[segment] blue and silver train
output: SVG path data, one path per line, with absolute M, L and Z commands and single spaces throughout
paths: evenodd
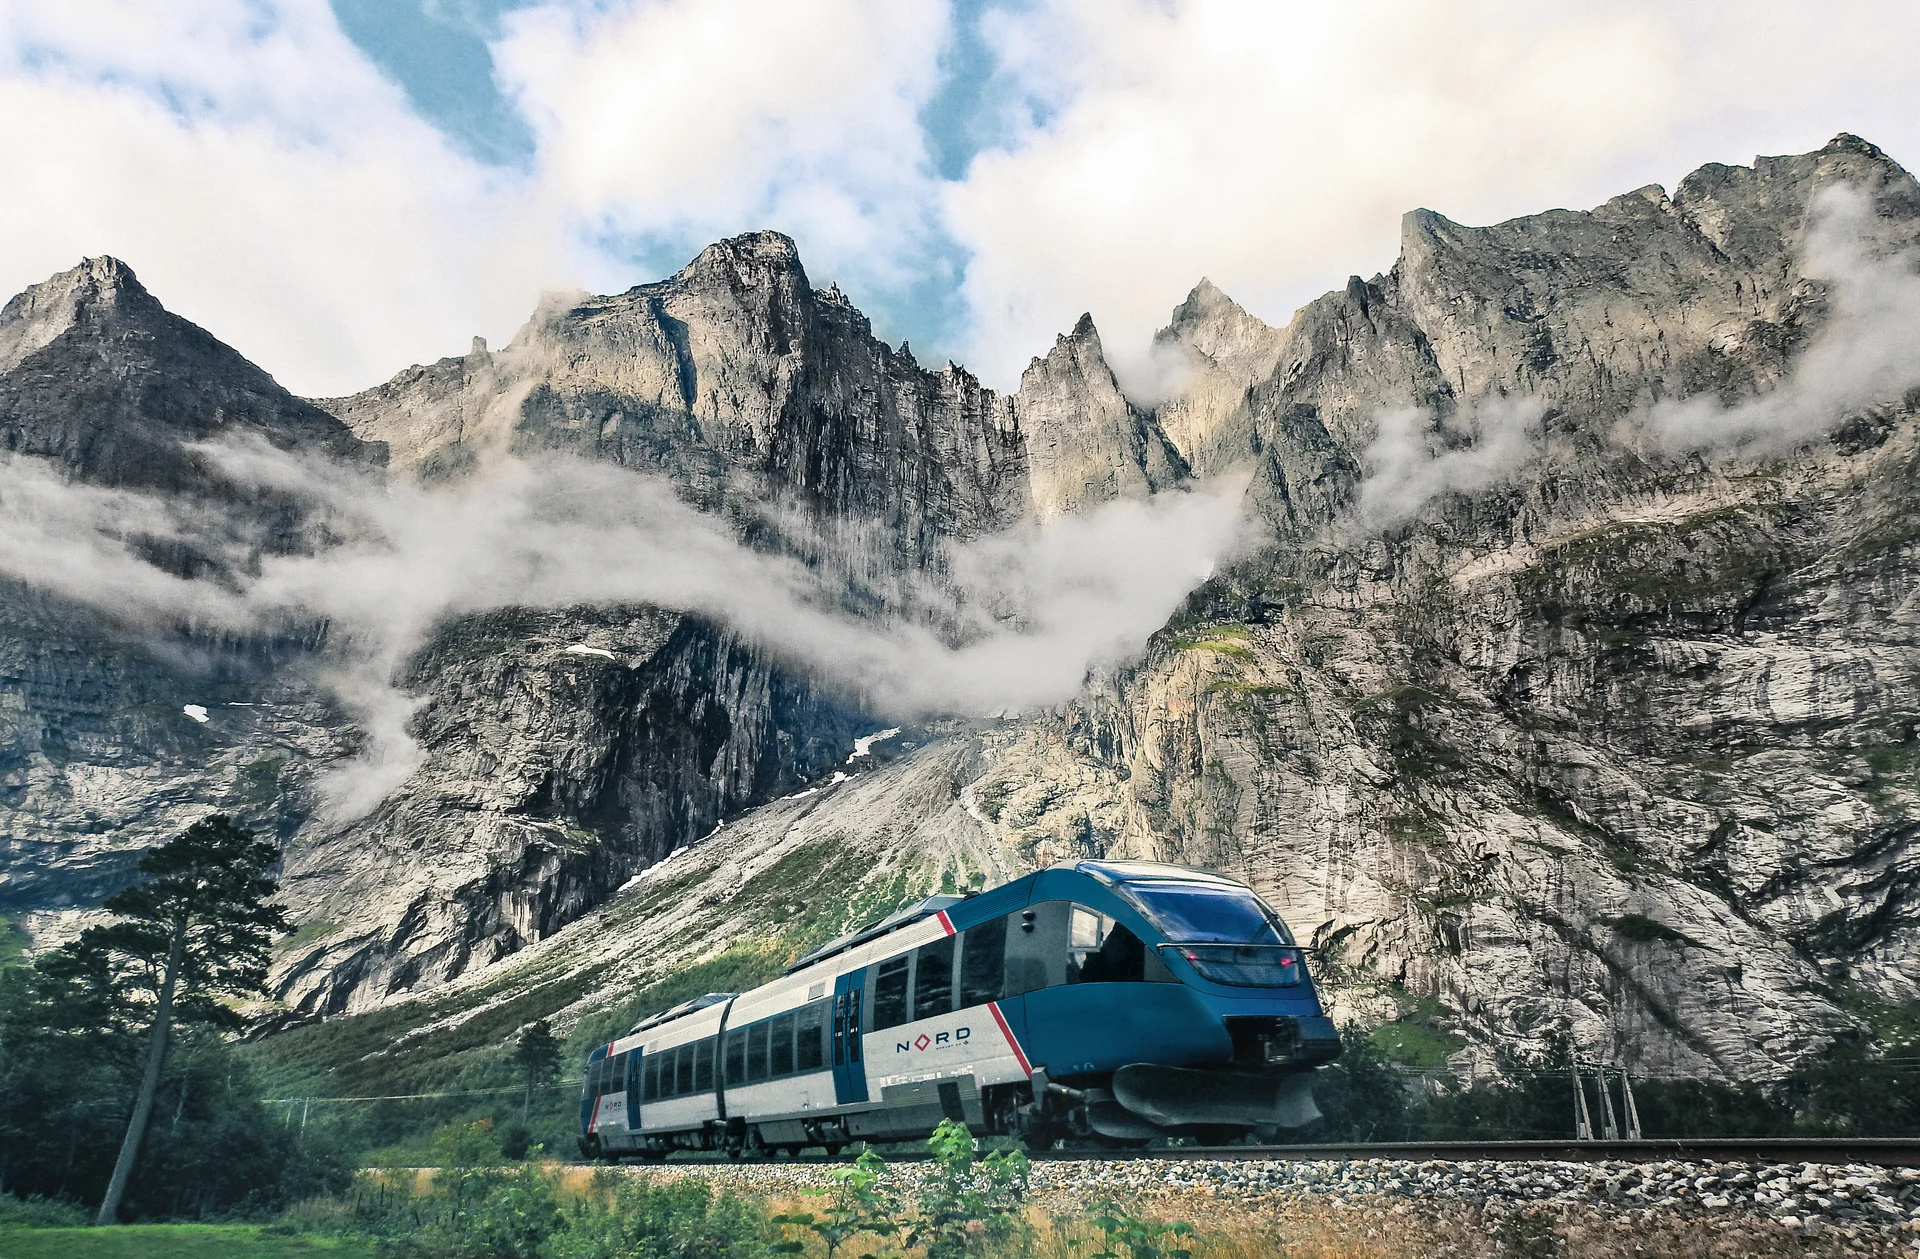
M 1311 1069 L 1336 1057 L 1341 1045 L 1307 972 L 1306 956 L 1277 914 L 1244 884 L 1213 874 L 1165 864 L 1081 861 L 1041 870 L 979 894 L 933 897 L 799 958 L 780 978 L 743 994 L 711 993 L 642 1022 L 590 1055 L 580 1110 L 582 1154 L 591 1158 L 660 1157 L 680 1148 L 738 1153 L 924 1138 L 944 1119 L 961 1120 L 977 1133 L 1014 1135 L 1036 1150 L 1070 1137 L 1110 1144 L 1141 1144 L 1159 1135 L 1188 1135 L 1212 1142 L 1312 1121 Z

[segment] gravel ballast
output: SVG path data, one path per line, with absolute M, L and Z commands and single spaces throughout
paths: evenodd
M 1920 1233 L 1920 1168 L 1885 1168 L 1871 1165 L 1773 1164 L 1686 1161 L 1640 1162 L 1561 1162 L 1354 1160 L 1197 1161 L 1142 1158 L 1125 1160 L 1041 1161 L 1034 1163 L 1032 1187 L 1041 1203 L 1064 1205 L 1109 1197 L 1141 1200 L 1210 1198 L 1253 1206 L 1265 1201 L 1382 1207 L 1466 1204 L 1491 1210 L 1556 1205 L 1627 1216 L 1756 1217 L 1805 1235 L 1830 1230 L 1849 1236 Z M 835 1164 L 820 1162 L 724 1163 L 666 1163 L 663 1171 L 710 1176 L 742 1191 L 782 1197 L 826 1186 Z M 902 1163 L 893 1172 L 909 1185 L 925 1173 L 925 1164 Z

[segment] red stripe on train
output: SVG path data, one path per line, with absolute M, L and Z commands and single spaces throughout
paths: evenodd
M 1022 1071 L 1031 1079 L 1032 1073 L 1031 1066 L 1000 1009 L 997 1002 L 991 1002 L 987 1006 L 1013 1053 Z
M 943 910 L 938 912 L 936 917 L 945 934 L 950 936 L 956 933 L 953 925 L 947 913 Z

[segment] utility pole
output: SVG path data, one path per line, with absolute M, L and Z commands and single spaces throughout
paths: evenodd
M 1586 1141 L 1594 1140 L 1594 1134 L 1577 1060 L 1570 1061 L 1570 1069 L 1574 1090 L 1576 1139 Z

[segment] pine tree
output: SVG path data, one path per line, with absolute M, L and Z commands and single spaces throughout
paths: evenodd
M 149 878 L 109 898 L 103 906 L 123 920 L 85 932 L 80 945 L 127 959 L 133 967 L 133 987 L 152 996 L 145 1067 L 129 1124 L 96 1222 L 103 1225 L 114 1222 L 144 1140 L 175 1022 L 199 1022 L 226 1029 L 238 1029 L 242 1017 L 222 1000 L 263 994 L 272 939 L 289 927 L 283 911 L 267 901 L 279 888 L 268 873 L 278 861 L 278 849 L 220 814 L 203 820 L 144 856 L 138 869 Z
M 522 1122 L 528 1119 L 532 1093 L 535 1088 L 557 1076 L 560 1066 L 560 1044 L 553 1034 L 548 1020 L 539 1020 L 528 1025 L 522 1030 L 515 1046 L 513 1060 L 523 1075 L 524 1086 Z

